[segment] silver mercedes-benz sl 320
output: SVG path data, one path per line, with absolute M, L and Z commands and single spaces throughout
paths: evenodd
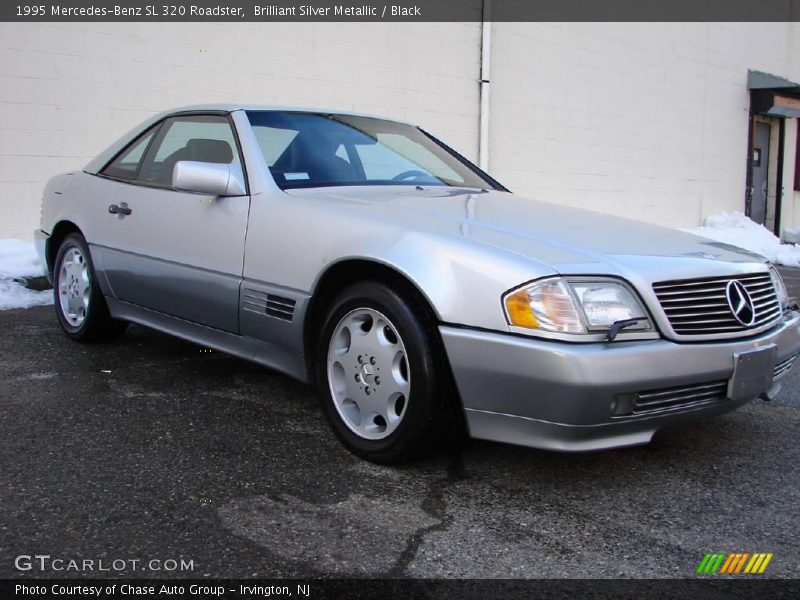
M 324 411 L 339 439 L 355 454 L 377 462 L 395 462 L 425 455 L 460 431 L 478 438 L 562 451 L 594 450 L 647 443 L 660 428 L 724 413 L 758 397 L 773 398 L 800 351 L 800 314 L 790 301 L 779 274 L 760 257 L 683 232 L 517 196 L 437 139 L 415 125 L 355 114 L 290 108 L 208 105 L 171 110 L 151 118 L 97 156 L 83 170 L 53 177 L 45 187 L 37 248 L 53 283 L 57 318 L 69 338 L 83 342 L 112 339 L 131 321 L 261 364 L 319 387 Z

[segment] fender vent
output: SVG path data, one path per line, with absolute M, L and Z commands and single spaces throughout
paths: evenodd
M 272 317 L 291 322 L 295 308 L 296 301 L 292 299 L 272 294 L 268 294 L 256 290 L 245 288 L 243 292 L 242 303 L 242 308 L 249 311 L 267 315 Z
M 270 294 L 268 294 L 266 304 L 266 313 L 271 316 L 288 321 L 292 320 L 295 307 L 296 301 L 291 299 Z

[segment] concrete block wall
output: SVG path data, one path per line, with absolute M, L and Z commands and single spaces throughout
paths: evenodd
M 749 96 L 747 88 L 747 69 L 757 69 L 800 81 L 800 26 L 786 23 L 495 23 L 493 27 L 491 171 L 512 190 L 565 204 L 595 209 L 672 226 L 696 226 L 710 213 L 743 209 L 746 171 Z
M 800 190 L 794 190 L 797 147 L 798 131 L 798 119 L 788 119 L 785 124 L 785 135 L 786 143 L 784 151 L 784 171 L 782 211 L 781 220 L 784 231 L 788 229 L 800 229 Z
M 475 23 L 286 23 L 282 24 L 236 23 L 101 23 L 25 24 L 0 23 L 0 237 L 29 238 L 39 219 L 39 198 L 44 182 L 53 174 L 82 167 L 98 152 L 149 115 L 171 107 L 202 102 L 226 101 L 321 107 L 378 114 L 418 122 L 474 160 L 477 152 L 479 91 L 480 25 Z
M 37 224 L 42 184 L 53 174 L 81 167 L 94 155 L 143 118 L 169 107 L 200 102 L 235 101 L 324 107 L 369 112 L 418 122 L 472 159 L 478 159 L 480 28 L 478 23 L 218 23 L 70 23 L 4 24 L 0 24 L 0 237 L 28 237 Z M 544 199 L 674 226 L 695 226 L 711 212 L 744 209 L 748 114 L 747 70 L 753 68 L 800 81 L 800 24 L 772 23 L 624 23 L 493 23 L 489 171 L 512 190 Z M 800 227 L 800 194 L 790 193 L 793 162 L 785 171 L 784 227 Z

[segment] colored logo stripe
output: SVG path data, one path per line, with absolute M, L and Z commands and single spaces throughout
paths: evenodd
M 763 573 L 766 567 L 773 557 L 773 553 L 760 553 L 754 555 L 743 572 L 753 574 L 759 573 L 757 574 Z
M 764 572 L 767 566 L 773 557 L 773 553 L 753 553 L 741 552 L 739 553 L 706 553 L 696 571 L 697 574 L 737 574 L 741 573 L 750 574 L 760 574 Z
M 735 553 L 727 555 L 728 557 L 719 573 L 730 574 L 738 573 L 741 569 L 749 556 L 749 553 Z
M 712 574 L 717 572 L 726 556 L 726 553 L 707 553 L 701 563 L 697 570 L 697 573 Z

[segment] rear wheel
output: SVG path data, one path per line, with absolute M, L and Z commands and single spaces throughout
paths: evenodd
M 74 340 L 85 342 L 109 340 L 120 336 L 126 329 L 128 323 L 111 318 L 107 305 L 97 282 L 87 242 L 80 234 L 74 233 L 67 236 L 61 243 L 54 263 L 53 278 L 54 302 L 59 323 L 67 336 Z
M 449 418 L 454 401 L 449 385 L 449 371 L 434 322 L 417 306 L 382 284 L 366 282 L 350 286 L 336 297 L 324 323 L 317 355 L 317 379 L 320 383 L 324 411 L 335 432 L 349 450 L 359 456 L 378 463 L 398 463 L 431 454 L 444 438 L 442 428 L 456 426 Z

